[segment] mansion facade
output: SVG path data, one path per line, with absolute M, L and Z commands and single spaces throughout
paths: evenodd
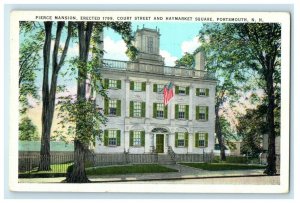
M 217 82 L 213 74 L 209 73 L 204 70 L 204 55 L 200 51 L 195 57 L 195 63 L 193 68 L 187 67 L 170 67 L 164 65 L 164 59 L 159 53 L 159 41 L 160 35 L 158 30 L 143 28 L 135 31 L 135 40 L 134 45 L 138 50 L 138 54 L 135 61 L 120 61 L 103 59 L 103 65 L 101 69 L 102 78 L 107 89 L 109 99 L 105 99 L 99 95 L 96 95 L 96 104 L 101 108 L 108 119 L 107 124 L 104 129 L 104 134 L 101 140 L 97 140 L 94 151 L 98 153 L 106 154 L 113 153 L 146 154 L 155 152 L 165 154 L 171 149 L 177 154 L 200 154 L 204 152 L 209 153 L 214 149 L 215 143 L 214 135 L 215 131 L 215 88 Z M 174 96 L 166 107 L 163 102 L 163 87 L 171 82 L 173 83 L 173 88 Z

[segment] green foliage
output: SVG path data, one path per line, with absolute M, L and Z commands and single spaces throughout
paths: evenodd
M 194 57 L 194 55 L 186 52 L 183 57 L 178 60 L 175 61 L 177 67 L 184 66 L 188 68 L 192 69 L 195 62 Z
M 19 140 L 26 141 L 35 141 L 39 140 L 38 131 L 37 133 L 37 128 L 32 122 L 30 118 L 26 117 L 25 117 L 21 119 L 21 121 L 19 125 Z
M 88 145 L 94 142 L 96 138 L 100 139 L 103 132 L 102 129 L 103 125 L 107 122 L 107 118 L 101 113 L 93 101 L 87 100 L 76 100 L 75 102 L 71 95 L 64 98 L 60 98 L 58 107 L 59 111 L 58 115 L 59 123 L 60 127 L 66 132 L 69 137 L 72 137 L 77 140 L 86 145 Z

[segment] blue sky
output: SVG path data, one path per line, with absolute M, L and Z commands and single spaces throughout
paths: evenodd
M 200 45 L 197 41 L 197 36 L 203 24 L 193 22 L 189 23 L 165 22 L 158 23 L 160 22 L 132 22 L 132 28 L 134 32 L 139 26 L 140 30 L 143 27 L 155 29 L 157 27 L 160 31 L 160 47 L 161 53 L 166 59 L 166 65 L 172 65 L 172 61 L 174 61 L 182 56 L 184 52 L 192 52 Z M 121 43 L 122 40 L 119 34 L 110 29 L 104 29 L 104 48 L 106 52 L 105 58 L 117 57 L 115 56 L 119 55 L 113 52 L 117 50 L 121 52 L 124 52 L 125 47 L 119 48 L 126 45 Z M 125 59 L 123 55 L 118 59 Z M 112 50 L 115 45 L 116 50 Z

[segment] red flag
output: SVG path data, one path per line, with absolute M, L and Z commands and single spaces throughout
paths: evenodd
M 173 85 L 170 81 L 169 85 L 166 85 L 164 88 L 164 105 L 166 106 L 170 101 L 173 97 L 174 96 L 173 89 Z

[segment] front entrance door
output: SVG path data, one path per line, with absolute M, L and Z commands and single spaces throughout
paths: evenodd
M 164 134 L 156 134 L 156 147 L 157 153 L 164 153 Z

